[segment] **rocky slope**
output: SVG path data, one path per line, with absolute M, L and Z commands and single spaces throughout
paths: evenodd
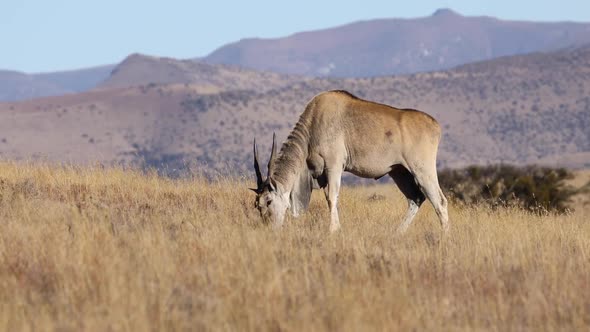
M 582 167 L 590 167 L 590 47 L 551 52 L 509 57 L 464 66 L 449 70 L 403 76 L 394 76 L 360 79 L 305 79 L 283 76 L 270 80 L 248 71 L 241 71 L 233 81 L 242 83 L 207 90 L 197 81 L 167 82 L 163 84 L 145 82 L 141 85 L 128 87 L 109 87 L 85 93 L 14 103 L 0 103 L 0 156 L 9 159 L 43 158 L 63 162 L 136 163 L 173 171 L 191 165 L 208 172 L 250 171 L 252 138 L 257 137 L 263 157 L 269 149 L 272 132 L 276 132 L 279 139 L 285 139 L 308 101 L 317 93 L 331 89 L 346 89 L 360 97 L 404 108 L 418 108 L 434 116 L 442 124 L 444 134 L 439 154 L 440 165 L 449 167 L 491 163 L 537 164 Z M 217 81 L 212 74 L 210 82 Z

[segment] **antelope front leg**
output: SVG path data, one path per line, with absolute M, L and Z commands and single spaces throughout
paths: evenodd
M 337 205 L 338 201 L 339 191 L 341 182 L 341 178 L 342 172 L 327 172 L 328 181 L 328 185 L 324 190 L 329 209 L 330 209 L 330 232 L 332 233 L 340 229 L 340 225 Z

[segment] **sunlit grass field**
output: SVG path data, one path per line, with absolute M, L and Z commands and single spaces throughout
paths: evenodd
M 343 187 L 340 200 L 341 231 L 331 236 L 328 231 L 328 212 L 322 192 L 314 193 L 310 211 L 298 220 L 289 220 L 280 232 L 262 225 L 254 208 L 253 179 L 221 178 L 210 183 L 199 177 L 173 180 L 132 170 L 93 167 L 80 168 L 0 162 L 0 331 L 148 331 L 201 330 L 271 331 L 458 330 L 586 330 L 590 328 L 590 207 L 579 205 L 572 214 L 541 216 L 511 208 L 463 207 L 450 203 L 451 231 L 444 237 L 430 204 L 425 204 L 406 235 L 399 236 L 394 231 L 407 207 L 405 201 L 393 184 L 364 187 Z

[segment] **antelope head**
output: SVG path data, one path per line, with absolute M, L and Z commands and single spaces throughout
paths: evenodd
M 259 164 L 258 151 L 255 139 L 253 148 L 254 158 L 254 168 L 257 179 L 257 189 L 249 188 L 256 193 L 255 207 L 259 210 L 262 219 L 265 224 L 270 224 L 276 228 L 282 227 L 286 212 L 289 207 L 289 192 L 284 192 L 274 179 L 271 176 L 275 167 L 276 153 L 275 135 L 273 132 L 273 139 L 270 159 L 268 163 L 268 174 L 265 181 L 263 179 Z

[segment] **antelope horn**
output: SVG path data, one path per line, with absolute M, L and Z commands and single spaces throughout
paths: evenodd
M 273 133 L 273 139 L 272 143 L 271 154 L 268 165 L 268 178 L 271 175 L 274 168 L 275 162 L 275 149 L 276 151 L 275 144 L 275 138 L 276 136 L 274 132 Z
M 255 137 L 254 140 L 253 148 L 254 158 L 254 167 L 257 179 L 257 190 L 254 191 L 259 191 L 263 186 L 264 183 L 260 169 L 258 158 L 258 152 Z

